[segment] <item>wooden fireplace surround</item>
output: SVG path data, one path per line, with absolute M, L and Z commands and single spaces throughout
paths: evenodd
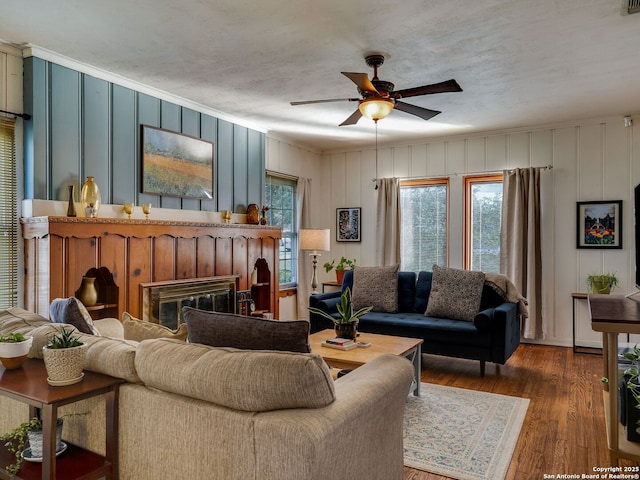
M 232 275 L 238 275 L 238 290 L 251 290 L 251 274 L 258 259 L 264 259 L 268 265 L 269 279 L 260 278 L 261 287 L 267 286 L 269 307 L 275 318 L 279 318 L 279 277 L 278 266 L 280 227 L 240 224 L 221 224 L 175 221 L 48 216 L 21 218 L 24 242 L 25 268 L 25 308 L 48 318 L 49 305 L 53 299 L 73 296 L 86 272 L 92 268 L 107 267 L 118 287 L 117 307 L 111 307 L 112 315 L 120 319 L 124 311 L 142 317 L 142 301 L 140 297 L 141 283 Z

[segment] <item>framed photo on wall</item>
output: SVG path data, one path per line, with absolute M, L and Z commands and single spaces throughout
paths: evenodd
M 336 208 L 336 242 L 361 242 L 361 208 Z
M 212 142 L 207 141 L 194 137 L 154 127 L 142 125 L 142 193 L 206 199 L 213 199 L 213 171 L 214 151 Z
M 616 249 L 622 249 L 622 200 L 614 201 L 601 201 L 577 202 L 577 248 Z

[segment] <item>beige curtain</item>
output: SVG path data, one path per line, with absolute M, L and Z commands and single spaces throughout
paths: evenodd
M 311 260 L 307 252 L 301 251 L 298 247 L 298 272 L 296 302 L 297 314 L 298 319 L 308 319 L 308 298 L 310 294 L 310 287 L 312 275 L 312 269 Z M 297 224 L 298 230 L 311 227 L 310 201 L 311 195 L 310 191 L 311 187 L 311 179 L 305 178 L 298 178 L 296 190 L 296 204 Z
M 500 266 L 501 272 L 509 278 L 528 301 L 529 316 L 522 319 L 522 336 L 527 339 L 540 339 L 544 337 L 542 306 L 541 218 L 540 207 L 540 168 L 526 168 L 504 171 L 501 230 L 501 259 Z
M 376 180 L 376 187 L 378 195 L 377 202 L 377 213 L 375 258 L 376 264 L 381 266 L 397 264 L 400 263 L 400 238 L 401 226 L 400 191 L 400 182 L 399 178 L 383 178 Z

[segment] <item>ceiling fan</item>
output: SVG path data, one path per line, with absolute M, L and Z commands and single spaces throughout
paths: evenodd
M 394 83 L 378 79 L 378 69 L 384 62 L 384 55 L 378 54 L 372 54 L 365 57 L 366 64 L 374 69 L 374 77 L 370 80 L 367 73 L 340 72 L 355 83 L 362 98 L 347 98 L 291 102 L 292 106 L 299 105 L 345 101 L 358 102 L 358 109 L 339 126 L 356 124 L 362 116 L 377 121 L 386 117 L 395 109 L 417 116 L 427 121 L 442 112 L 409 104 L 398 100 L 404 98 L 432 94 L 450 92 L 459 92 L 463 90 L 454 79 L 434 84 L 394 91 Z

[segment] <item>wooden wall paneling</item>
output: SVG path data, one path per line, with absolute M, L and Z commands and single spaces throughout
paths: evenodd
M 183 133 L 194 137 L 201 138 L 200 125 L 200 113 L 188 108 L 182 107 L 181 110 L 181 117 L 182 131 Z M 182 209 L 193 210 L 200 210 L 200 200 L 191 198 L 182 198 Z
M 248 280 L 247 276 L 249 267 L 247 261 L 247 238 L 242 236 L 233 237 L 232 256 L 232 262 L 233 274 L 239 276 L 238 287 L 240 290 L 244 290 L 248 288 Z
M 264 135 L 254 130 L 248 130 L 248 135 L 247 139 L 248 145 L 248 156 L 247 173 L 248 179 L 246 205 L 253 203 L 260 205 L 263 203 L 263 195 L 265 179 L 264 175 L 265 169 L 265 156 Z
M 165 101 L 161 101 L 161 116 L 160 118 L 161 122 L 160 126 L 164 129 L 176 132 L 181 132 L 181 107 L 170 102 Z M 181 199 L 178 197 L 164 196 L 160 196 L 160 207 L 167 208 L 177 209 L 181 208 Z
M 90 268 L 99 267 L 99 242 L 95 237 L 85 238 L 69 237 L 65 237 L 63 241 L 66 252 L 66 264 L 65 285 L 63 293 L 63 297 L 69 297 L 74 296 L 76 290 L 80 287 L 82 277 Z
M 63 200 L 67 198 L 67 186 L 70 181 L 75 182 L 79 175 L 81 162 L 80 150 L 81 138 L 80 109 L 80 74 L 68 68 L 54 64 L 51 66 L 50 123 L 49 128 L 50 134 L 51 164 L 57 167 L 50 169 L 51 175 L 48 199 Z
M 218 164 L 217 141 L 217 119 L 208 115 L 200 115 L 200 135 L 202 139 L 213 142 L 214 146 L 214 166 L 213 170 L 214 178 L 214 186 L 213 199 L 209 200 L 200 200 L 200 209 L 206 211 L 217 211 L 218 187 L 217 189 L 218 177 Z
M 40 174 L 36 176 L 35 172 L 48 172 L 49 152 L 48 136 L 46 133 L 48 129 L 48 102 L 49 80 L 47 63 L 34 57 L 24 58 L 24 112 L 32 116 L 29 122 L 23 122 L 24 130 L 24 137 L 33 139 L 31 145 L 31 155 L 25 155 L 25 163 L 24 167 L 25 175 L 25 189 L 24 194 L 25 198 L 48 198 L 47 193 L 48 176 Z
M 136 149 L 138 161 L 137 164 L 138 180 L 136 188 L 138 192 L 142 192 L 142 168 L 140 158 L 142 146 L 141 143 L 141 125 L 147 125 L 156 127 L 160 127 L 161 100 L 142 93 L 137 92 L 137 112 L 138 122 L 135 128 L 136 132 Z M 138 204 L 147 203 L 152 203 L 152 205 L 158 207 L 160 203 L 159 196 L 139 193 L 138 198 Z
M 212 236 L 204 235 L 206 236 L 201 236 L 196 239 L 196 278 L 210 277 L 215 275 L 215 271 L 216 257 L 215 240 Z
M 139 287 L 140 283 L 150 282 L 153 281 L 152 274 L 152 247 L 153 239 L 148 237 L 146 238 L 140 238 L 130 237 L 128 243 L 129 251 L 127 257 L 129 261 L 128 269 L 127 284 L 122 286 L 127 290 L 128 303 L 125 307 L 125 310 L 135 315 L 135 311 L 142 319 L 141 305 L 139 301 L 140 294 Z
M 176 279 L 189 279 L 197 277 L 197 244 L 195 238 L 182 238 L 178 237 L 176 240 Z
M 232 238 L 216 238 L 215 253 L 216 262 L 215 263 L 215 276 L 226 275 L 232 275 Z
M 176 279 L 176 238 L 169 235 L 156 236 L 152 240 L 152 264 L 153 266 L 152 281 L 156 282 Z
M 217 137 L 218 139 L 216 151 L 217 153 L 217 179 L 215 180 L 217 187 L 217 210 L 234 210 L 233 197 L 234 176 L 233 153 L 233 124 L 222 120 L 218 120 L 218 133 Z
M 81 154 L 83 170 L 81 180 L 82 184 L 88 175 L 94 176 L 101 191 L 101 199 L 103 203 L 112 203 L 111 184 L 111 147 L 110 108 L 111 99 L 109 82 L 97 79 L 88 75 L 82 75 L 82 107 Z
M 140 184 L 138 175 L 140 159 L 140 155 L 136 147 L 136 123 L 135 119 L 136 105 L 135 91 L 113 84 L 112 91 L 112 143 L 110 147 L 112 152 L 112 196 L 114 204 L 122 204 L 132 202 L 138 204 L 137 199 L 138 188 Z
M 247 157 L 248 153 L 247 134 L 248 129 L 237 125 L 233 125 L 233 212 L 246 212 L 248 193 L 248 184 L 247 179 L 249 174 Z

